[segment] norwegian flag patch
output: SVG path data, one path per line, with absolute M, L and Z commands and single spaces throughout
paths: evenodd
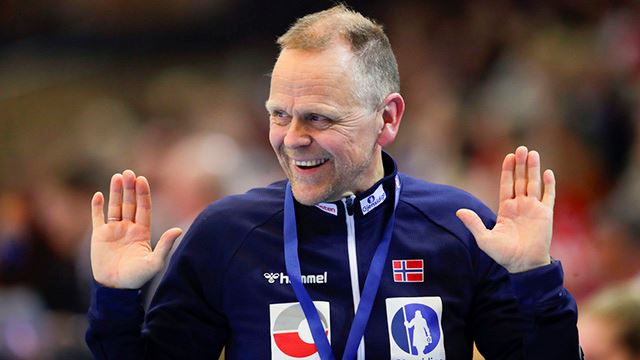
M 410 260 L 392 260 L 393 274 L 394 282 L 424 282 L 424 268 L 422 259 L 414 259 Z

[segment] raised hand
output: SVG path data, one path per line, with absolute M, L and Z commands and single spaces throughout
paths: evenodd
M 94 279 L 103 286 L 115 288 L 137 289 L 141 287 L 163 268 L 165 259 L 171 248 L 174 241 L 183 231 L 178 228 L 171 228 L 162 235 L 153 251 L 150 244 L 151 202 L 150 187 L 146 178 L 141 176 L 137 177 L 132 170 L 126 170 L 121 174 L 114 174 L 111 180 L 107 220 L 106 224 L 104 217 L 104 195 L 100 192 L 95 193 L 91 202 L 93 228 L 91 242 L 91 263 Z
M 516 149 L 515 154 L 511 153 L 506 156 L 503 163 L 500 184 L 499 206 L 496 223 L 492 230 L 488 230 L 475 212 L 467 209 L 459 209 L 456 214 L 474 236 L 480 248 L 498 263 L 504 267 L 511 273 L 521 272 L 549 264 L 550 260 L 549 252 L 552 234 L 553 214 L 553 209 L 555 198 L 555 179 L 552 170 L 546 170 L 542 177 L 542 184 L 540 173 L 540 157 L 536 151 L 529 151 L 525 146 L 521 146 Z

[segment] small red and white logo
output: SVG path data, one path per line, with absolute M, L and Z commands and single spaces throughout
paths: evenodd
M 338 208 L 336 204 L 328 203 L 320 203 L 315 205 L 316 207 L 325 212 L 333 215 L 336 216 L 338 215 Z
M 424 282 L 424 268 L 422 259 L 413 259 L 409 260 L 392 260 L 393 274 L 394 282 Z
M 319 354 L 316 347 L 307 321 L 302 308 L 299 303 L 285 303 L 283 304 L 270 304 L 270 318 L 271 346 L 272 360 L 320 360 Z M 330 320 L 329 313 L 330 307 L 329 302 L 321 301 L 313 301 L 328 338 L 331 339 L 330 328 Z

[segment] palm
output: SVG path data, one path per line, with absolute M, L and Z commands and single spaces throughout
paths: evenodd
M 542 194 L 542 186 L 540 176 L 540 161 L 537 152 L 529 152 L 525 147 L 521 147 L 516 150 L 516 154 L 508 154 L 503 164 L 500 189 L 500 202 L 495 227 L 491 230 L 486 229 L 476 214 L 468 209 L 458 210 L 458 215 L 467 227 L 473 233 L 480 248 L 496 261 L 512 273 L 524 271 L 547 264 L 550 260 L 549 253 L 552 231 L 553 213 L 553 205 L 555 194 L 555 182 L 551 171 L 545 171 L 544 176 L 544 194 Z
M 151 202 L 148 182 L 142 177 L 135 178 L 133 172 L 127 171 L 122 175 L 117 174 L 112 178 L 108 213 L 109 221 L 105 223 L 102 211 L 104 200 L 101 193 L 97 193 L 92 200 L 93 228 L 91 250 L 91 259 L 93 274 L 96 281 L 104 286 L 118 288 L 139 288 L 156 274 L 162 267 L 166 256 L 174 240 L 181 233 L 179 229 L 170 229 L 162 236 L 155 251 L 151 248 L 150 239 L 150 224 Z
M 150 244 L 150 232 L 148 227 L 125 221 L 105 224 L 94 230 L 92 252 L 96 254 L 106 254 L 94 260 L 94 276 L 104 284 L 118 284 L 118 287 L 136 288 L 136 283 L 148 281 L 153 275 L 154 266 L 151 255 L 152 251 Z M 132 274 L 137 274 L 132 279 Z

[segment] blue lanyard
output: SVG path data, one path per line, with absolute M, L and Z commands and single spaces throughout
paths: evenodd
M 284 214 L 284 252 L 286 269 L 295 294 L 301 306 L 309 324 L 311 333 L 321 359 L 326 360 L 336 360 L 327 338 L 326 333 L 313 302 L 305 288 L 302 282 L 300 264 L 298 253 L 298 242 L 294 203 L 290 183 L 287 183 L 285 195 Z M 381 279 L 391 240 L 397 206 L 401 188 L 398 175 L 396 175 L 394 205 L 393 211 L 385 227 L 382 239 L 375 252 L 366 279 L 360 302 L 356 310 L 355 316 L 350 330 L 342 360 L 348 360 L 355 359 L 358 347 L 365 331 Z

